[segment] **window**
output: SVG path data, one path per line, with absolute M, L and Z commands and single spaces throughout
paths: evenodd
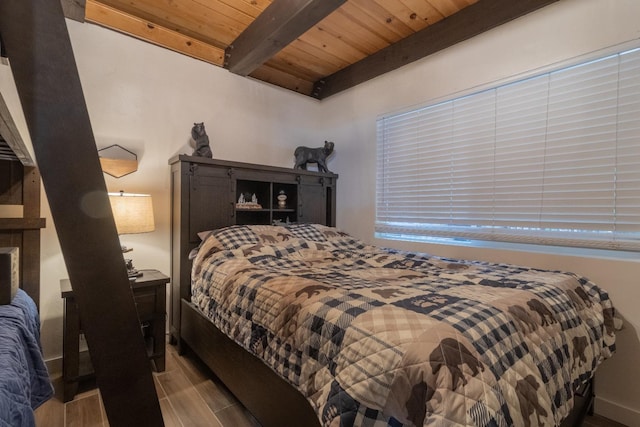
M 640 251 L 640 48 L 609 56 L 407 112 L 381 117 L 378 122 L 376 217 L 376 231 L 382 235 L 434 236 Z

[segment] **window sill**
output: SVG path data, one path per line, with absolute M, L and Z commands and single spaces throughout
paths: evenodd
M 381 233 L 376 232 L 374 235 L 375 239 L 398 241 L 456 246 L 514 251 L 552 255 L 557 255 L 604 259 L 617 260 L 639 261 L 640 256 L 637 252 L 600 249 L 584 248 L 517 243 L 486 241 L 474 240 L 459 238 L 451 238 L 420 236 L 403 234 Z

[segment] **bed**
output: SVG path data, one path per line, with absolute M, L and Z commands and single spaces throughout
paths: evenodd
M 53 388 L 42 356 L 40 344 L 40 325 L 38 311 L 34 301 L 25 291 L 19 289 L 10 304 L 0 305 L 0 357 L 0 426 L 23 427 L 35 426 L 34 410 L 53 396 Z
M 598 365 L 615 352 L 614 308 L 606 292 L 585 278 L 566 272 L 540 270 L 519 266 L 448 259 L 370 246 L 335 228 L 316 224 L 296 224 L 287 226 L 237 225 L 201 233 L 202 243 L 191 254 L 193 261 L 190 300 L 182 300 L 181 342 L 194 350 L 265 426 L 288 425 L 359 426 L 411 426 L 444 425 L 495 426 L 578 425 L 593 401 L 592 378 Z

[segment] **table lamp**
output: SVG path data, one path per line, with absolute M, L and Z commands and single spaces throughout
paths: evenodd
M 114 218 L 116 225 L 118 235 L 127 234 L 134 234 L 154 231 L 155 227 L 154 222 L 152 199 L 150 195 L 146 194 L 139 194 L 125 193 L 121 191 L 118 193 L 108 193 Z M 141 276 L 141 272 L 134 268 L 131 259 L 125 259 L 129 278 L 133 278 Z M 129 252 L 133 249 L 122 246 L 123 253 Z

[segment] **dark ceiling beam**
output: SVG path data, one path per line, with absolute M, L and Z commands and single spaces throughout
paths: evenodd
M 451 16 L 442 20 L 343 69 L 329 76 L 319 80 L 315 83 L 312 96 L 319 99 L 323 99 L 437 52 L 548 5 L 559 0 L 479 0 L 478 2 L 465 8 Z
M 87 108 L 61 4 L 55 0 L 0 0 L 0 30 L 27 125 L 67 270 L 79 311 L 109 424 L 113 427 L 146 426 L 159 427 L 164 425 L 143 337 L 106 189 Z
M 343 4 L 347 0 L 274 0 L 229 46 L 225 51 L 225 68 L 238 75 L 247 76 L 301 35 L 307 31 Z

